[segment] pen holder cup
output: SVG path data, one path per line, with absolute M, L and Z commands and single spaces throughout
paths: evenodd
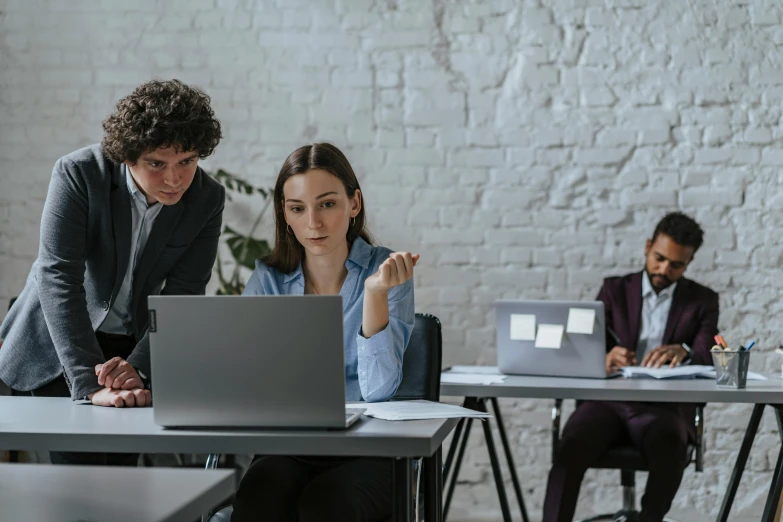
M 721 352 L 712 352 L 713 363 L 716 371 L 716 385 L 719 387 L 725 387 L 741 389 L 746 387 L 749 364 L 750 351 L 723 351 Z

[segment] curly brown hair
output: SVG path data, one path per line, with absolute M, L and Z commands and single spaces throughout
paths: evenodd
M 197 151 L 201 160 L 211 155 L 222 137 L 221 126 L 210 105 L 210 97 L 201 89 L 187 85 L 176 79 L 166 81 L 154 80 L 142 84 L 116 104 L 115 111 L 103 123 L 104 134 L 101 145 L 106 156 L 117 164 L 126 161 L 135 163 L 142 154 L 149 151 L 173 146 L 179 151 Z

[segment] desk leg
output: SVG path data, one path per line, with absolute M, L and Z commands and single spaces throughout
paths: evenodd
M 781 494 L 783 491 L 783 446 L 779 451 L 779 453 L 770 488 L 762 517 L 762 522 L 774 522 Z
M 393 460 L 393 522 L 412 522 L 414 513 L 412 508 L 414 508 L 411 487 L 411 458 L 397 458 Z
M 463 459 L 466 447 L 472 426 L 473 418 L 468 418 L 465 426 L 465 430 L 461 441 L 456 439 L 456 438 L 452 440 L 452 448 L 459 444 L 459 450 L 457 453 L 456 459 L 454 462 L 454 469 L 449 473 L 448 467 L 446 472 L 450 474 L 451 479 L 446 496 L 443 512 L 443 519 L 446 521 L 453 494 L 458 478 L 459 472 Z
M 454 464 L 454 460 L 457 448 L 458 448 L 461 436 L 467 420 L 466 418 L 462 418 L 458 423 L 452 438 L 447 457 L 443 474 L 444 483 L 448 481 L 449 474 Z
M 741 446 L 739 452 L 721 508 L 718 515 L 717 522 L 727 522 L 728 518 L 747 460 L 761 420 L 765 404 L 756 404 L 751 415 L 747 429 Z
M 442 450 L 440 448 L 433 456 L 423 459 L 423 467 L 422 474 L 424 478 L 424 520 L 427 522 L 443 522 L 443 506 L 442 491 L 443 487 L 442 462 Z
M 446 520 L 453 494 L 457 481 L 473 420 L 472 418 L 462 418 L 458 424 L 451 442 L 444 472 L 443 479 L 444 485 L 447 489 L 443 511 L 443 519 Z M 466 397 L 463 406 L 469 409 L 477 410 L 477 399 L 473 397 Z M 455 450 L 459 449 L 455 460 Z M 451 483 L 448 482 L 451 476 Z
M 205 468 L 206 469 L 208 470 L 213 469 L 217 469 L 218 461 L 219 463 L 220 454 L 209 454 L 206 461 Z
M 520 509 L 523 522 L 529 522 L 529 520 L 525 505 L 510 446 L 509 445 L 497 398 L 494 397 L 490 399 L 492 404 L 501 440 L 505 453 L 514 489 Z
M 220 454 L 209 454 L 206 461 L 205 468 L 207 470 L 211 470 L 216 469 L 220 458 Z M 203 514 L 201 518 L 201 522 L 208 522 L 210 518 L 211 512 L 206 512 L 208 513 Z
M 783 446 L 779 453 L 770 488 L 762 517 L 762 521 L 767 522 L 775 522 L 779 521 L 779 516 L 781 497 L 783 490 Z M 781 418 L 780 406 L 774 405 L 774 409 L 780 437 L 783 441 L 783 421 Z
M 503 479 L 489 422 L 489 419 L 482 419 L 481 422 L 484 430 L 485 438 L 495 481 L 504 522 L 511 522 L 511 517 Z M 487 412 L 486 404 L 484 399 L 480 399 L 478 403 L 479 411 Z

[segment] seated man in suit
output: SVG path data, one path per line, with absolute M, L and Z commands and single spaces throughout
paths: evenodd
M 117 103 L 114 113 L 103 122 L 103 141 L 59 158 L 54 167 L 41 221 L 39 253 L 22 292 L 0 327 L 0 378 L 13 389 L 37 396 L 56 396 L 90 400 L 95 405 L 123 407 L 150 405 L 147 295 L 203 294 L 214 264 L 220 235 L 225 189 L 196 165 L 199 159 L 211 155 L 222 137 L 220 124 L 210 106 L 210 99 L 203 91 L 175 80 L 146 82 Z M 53 453 L 53 462 L 85 462 L 85 458 L 68 459 Z
M 596 299 L 604 301 L 608 328 L 606 366 L 608 372 L 620 367 L 637 364 L 656 367 L 681 363 L 711 364 L 710 349 L 717 331 L 719 308 L 718 293 L 682 276 L 703 241 L 703 231 L 693 219 L 681 213 L 671 213 L 661 220 L 645 247 L 646 263 L 644 272 L 606 279 Z M 694 406 L 685 404 L 586 401 L 580 402 L 564 428 L 560 444 L 549 477 L 544 507 L 544 522 L 572 521 L 584 472 L 612 446 L 632 444 L 646 455 L 650 469 L 639 519 L 645 522 L 660 522 L 668 511 L 680 484 L 687 461 L 687 444 L 695 439 Z

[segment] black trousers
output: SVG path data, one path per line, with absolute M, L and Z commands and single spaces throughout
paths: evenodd
M 567 422 L 549 476 L 544 506 L 543 522 L 569 522 L 573 519 L 580 487 L 586 470 L 610 448 L 620 445 L 632 445 L 644 454 L 648 462 L 649 472 L 644 495 L 641 501 L 640 522 L 661 522 L 668 511 L 680 485 L 687 462 L 688 433 L 686 423 L 677 411 L 668 406 L 650 403 L 586 401 L 579 404 Z
M 136 466 L 139 458 L 139 453 L 99 453 L 77 452 L 49 452 L 50 458 L 53 464 L 90 465 Z M 96 332 L 96 336 L 106 360 L 119 356 L 126 360 L 136 345 L 135 339 L 131 336 L 120 336 Z M 55 380 L 29 392 L 14 392 L 18 395 L 31 395 L 37 397 L 71 397 L 70 391 L 64 377 L 62 375 Z
M 232 522 L 385 522 L 392 515 L 392 463 L 390 459 L 372 458 L 306 457 L 264 456 L 255 459 L 242 480 L 233 502 Z

